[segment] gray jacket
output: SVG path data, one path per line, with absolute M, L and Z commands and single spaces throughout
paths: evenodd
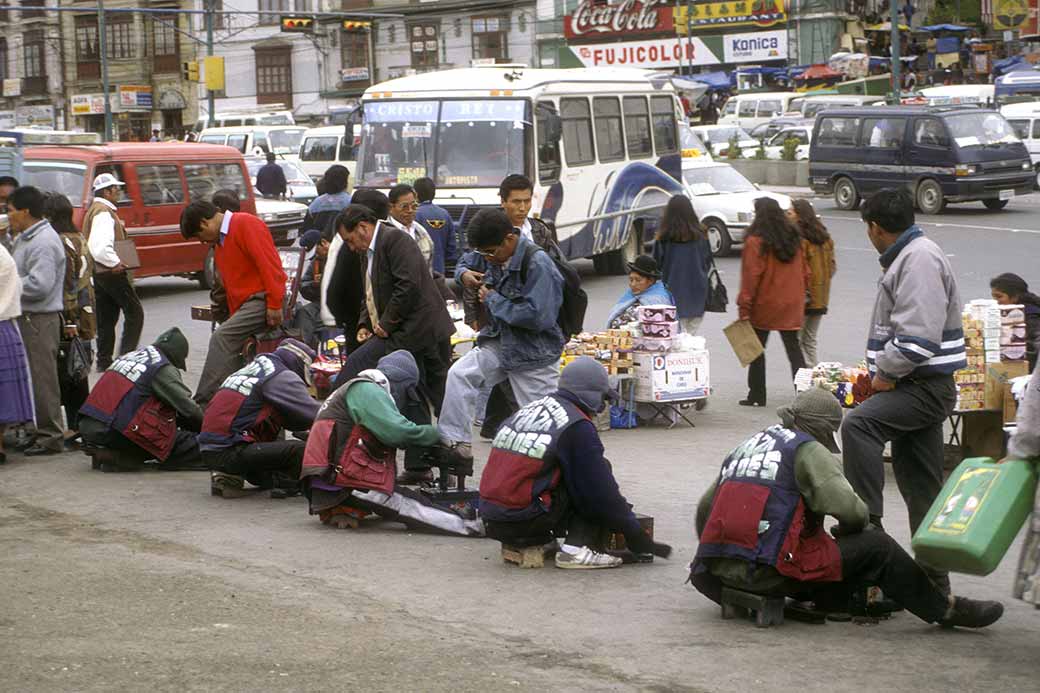
M 1008 445 L 1008 457 L 1020 459 L 1040 458 L 1040 366 L 1034 370 L 1028 383 L 1025 395 L 1018 408 L 1016 429 Z
M 13 245 L 13 256 L 23 285 L 21 303 L 23 313 L 49 313 L 64 311 L 63 294 L 66 258 L 63 246 L 58 234 L 47 221 L 43 220 L 16 236 Z
M 939 246 L 924 236 L 922 231 L 915 225 L 905 231 L 893 245 L 879 257 L 884 271 L 880 280 L 871 322 L 866 355 L 869 370 L 892 382 L 907 378 L 951 374 L 967 365 L 962 324 L 962 306 L 955 278 L 947 258 Z

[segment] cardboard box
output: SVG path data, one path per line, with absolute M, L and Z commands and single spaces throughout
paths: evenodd
M 695 351 L 659 353 L 634 353 L 634 360 L 636 377 L 635 390 L 635 400 L 640 401 L 682 401 L 707 397 L 710 391 L 709 370 L 709 351 Z
M 1010 381 L 1014 378 L 1029 374 L 1027 361 L 1022 360 L 1018 361 L 1006 361 L 995 364 L 990 364 L 987 369 L 985 393 L 985 409 L 1003 410 L 1005 406 L 1005 393 L 1010 394 Z

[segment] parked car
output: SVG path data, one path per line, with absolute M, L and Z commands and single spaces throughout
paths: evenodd
M 730 165 L 722 162 L 697 162 L 686 160 L 684 164 L 682 174 L 686 192 L 707 232 L 710 246 L 714 255 L 721 256 L 728 254 L 734 245 L 743 243 L 746 230 L 754 217 L 754 200 L 760 197 L 772 197 L 786 210 L 791 204 L 791 198 L 784 194 L 762 191 L 742 174 Z
M 810 185 L 816 193 L 833 194 L 838 208 L 849 210 L 857 208 L 862 196 L 892 185 L 905 185 L 914 196 L 919 209 L 926 214 L 938 214 L 947 203 L 980 201 L 991 210 L 1003 209 L 1014 196 L 1032 193 L 1035 175 L 1029 153 L 1005 118 L 997 112 L 976 107 L 885 107 L 828 111 L 818 116 L 810 146 Z
M 305 205 L 309 205 L 318 195 L 315 184 L 297 163 L 280 158 L 277 163 L 283 171 L 287 180 L 288 189 L 286 197 L 291 201 Z M 255 187 L 257 173 L 262 166 L 266 165 L 266 159 L 247 157 L 246 162 L 252 182 Z
M 135 277 L 178 276 L 196 279 L 206 288 L 212 286 L 214 275 L 212 252 L 202 243 L 184 240 L 179 229 L 181 212 L 190 201 L 211 197 L 219 189 L 233 189 L 239 197 L 242 211 L 259 215 L 272 225 L 277 243 L 283 227 L 286 235 L 279 242 L 291 244 L 289 228 L 301 226 L 306 208 L 295 203 L 257 200 L 244 159 L 238 151 L 230 147 L 196 143 L 166 142 L 162 143 L 113 143 L 96 146 L 35 146 L 25 148 L 21 182 L 66 195 L 74 207 L 74 221 L 79 226 L 92 200 L 90 183 L 100 173 L 111 173 L 126 184 L 124 198 L 118 205 L 118 212 L 138 250 L 141 266 L 134 271 Z M 286 216 L 291 208 L 293 220 Z
M 690 129 L 709 147 L 712 155 L 718 157 L 724 157 L 728 152 L 729 146 L 734 136 L 738 139 L 737 145 L 742 150 L 748 147 L 758 147 L 758 142 L 746 131 L 736 125 L 710 125 L 694 126 Z
M 293 201 L 272 199 L 265 198 L 255 192 L 256 215 L 263 220 L 270 230 L 276 246 L 290 246 L 297 240 L 308 210 L 307 206 Z
M 754 139 L 760 142 L 764 142 L 770 139 L 784 128 L 808 123 L 811 127 L 812 119 L 806 119 L 800 116 L 781 116 L 759 125 L 751 129 L 749 133 Z
M 766 159 L 777 160 L 782 159 L 785 144 L 788 139 L 796 139 L 799 143 L 795 151 L 795 160 L 808 160 L 813 125 L 811 124 L 783 128 L 763 143 Z M 759 147 L 742 148 L 742 153 L 745 158 L 753 158 L 758 151 Z
M 1029 102 L 1006 105 L 1000 109 L 1001 114 L 1006 118 L 1018 137 L 1028 150 L 1036 178 L 1036 186 L 1040 188 L 1040 102 Z
M 224 144 L 235 148 L 244 155 L 249 156 L 262 157 L 271 151 L 281 158 L 298 161 L 300 144 L 306 129 L 301 126 L 288 126 L 250 126 L 215 128 L 209 128 L 201 131 L 198 142 L 212 144 Z

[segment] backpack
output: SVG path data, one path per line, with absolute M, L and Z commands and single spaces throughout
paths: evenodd
M 545 249 L 546 254 L 551 258 L 564 280 L 562 301 L 557 320 L 558 325 L 563 333 L 565 339 L 569 340 L 572 336 L 581 332 L 588 303 L 587 293 L 581 288 L 581 277 L 575 268 L 566 260 L 561 255 L 558 247 L 553 246 L 551 251 Z M 525 250 L 520 269 L 521 281 L 526 282 L 527 270 L 532 256 L 538 251 L 543 249 L 533 243 L 529 243 Z

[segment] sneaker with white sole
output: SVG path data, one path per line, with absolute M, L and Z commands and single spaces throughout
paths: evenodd
M 622 565 L 622 558 L 596 552 L 587 547 L 581 547 L 577 553 L 569 553 L 562 550 L 557 552 L 555 556 L 555 564 L 557 568 L 566 569 L 580 569 L 584 570 L 616 568 Z

